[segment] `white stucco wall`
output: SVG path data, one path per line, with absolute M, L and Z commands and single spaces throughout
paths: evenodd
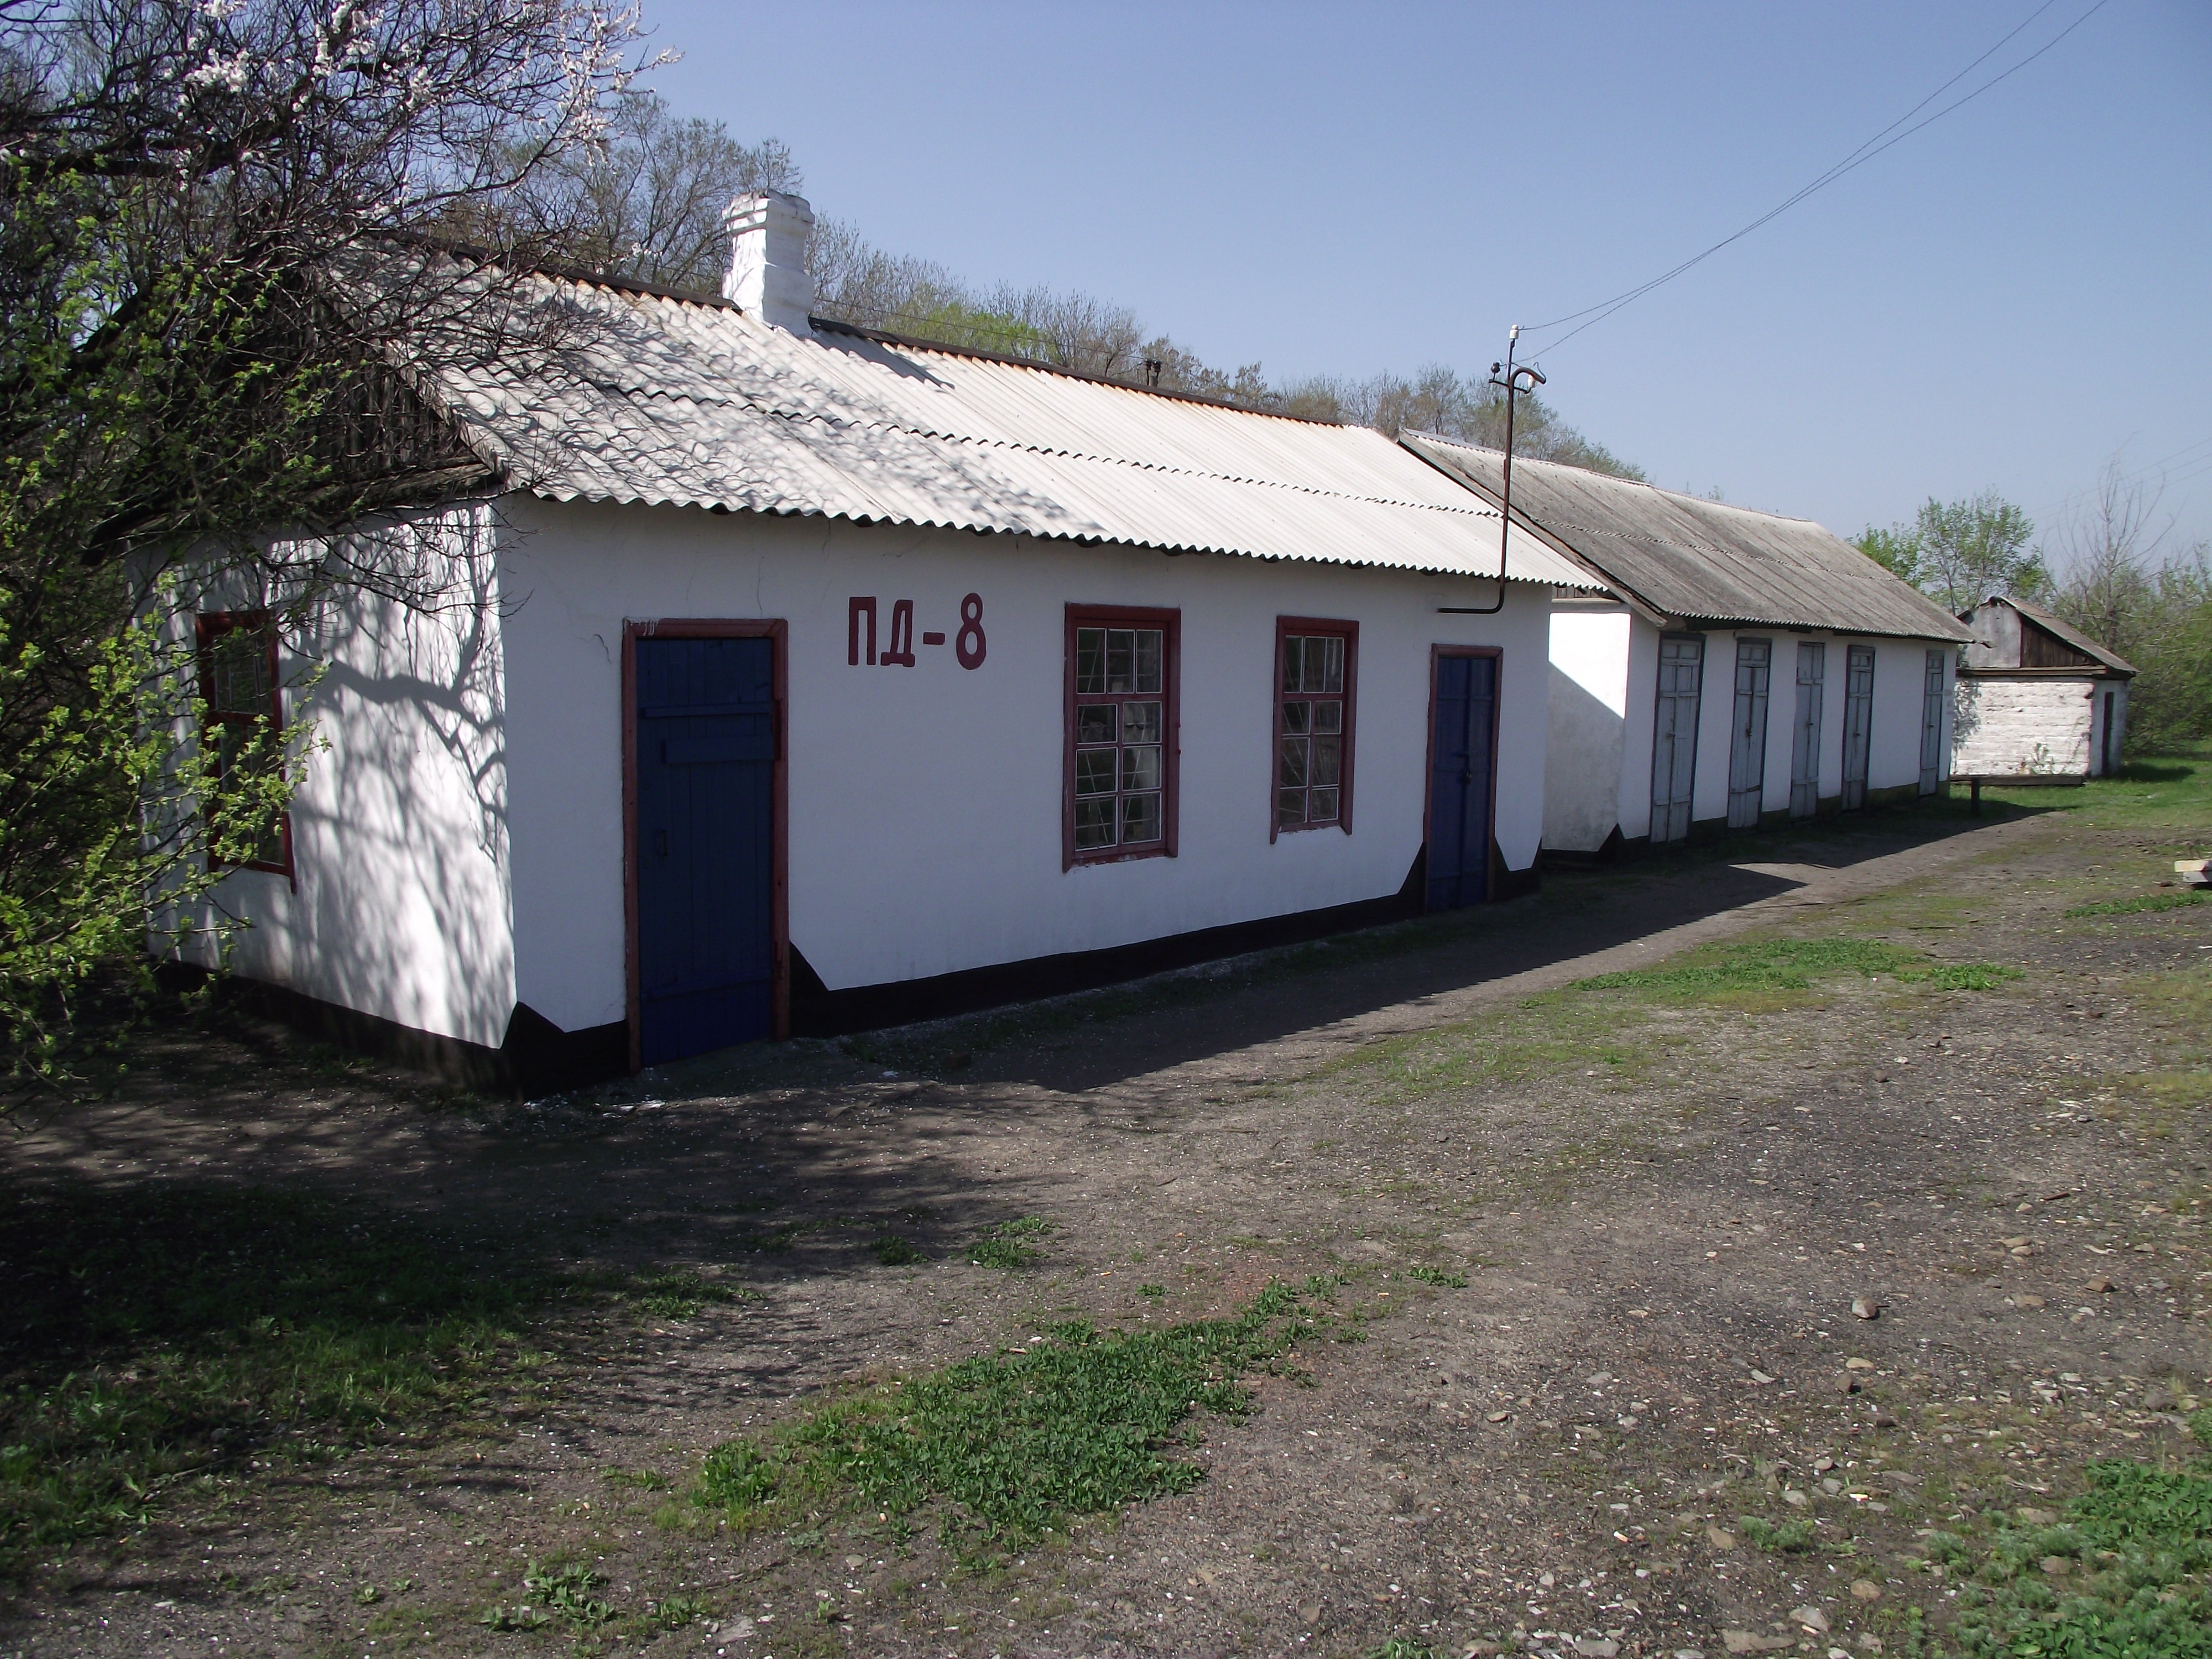
M 394 568 L 422 561 L 422 587 L 442 593 L 434 610 L 356 595 L 320 605 L 305 623 L 279 633 L 287 716 L 312 715 L 314 743 L 301 758 L 290 812 L 295 876 L 238 870 L 215 889 L 216 902 L 252 925 L 234 936 L 229 963 L 238 974 L 417 1029 L 495 1047 L 501 1042 L 517 997 L 507 868 L 507 787 L 494 508 L 479 504 L 422 517 L 356 544 Z M 203 611 L 256 607 L 262 596 L 234 592 L 199 600 Z M 298 687 L 319 669 L 305 697 Z
M 1871 645 L 1875 652 L 1868 775 L 1870 793 L 1919 783 L 1924 658 L 1931 645 L 1923 641 L 1758 629 L 1708 631 L 1692 819 L 1698 821 L 1726 817 L 1737 639 L 1764 638 L 1772 642 L 1761 812 L 1788 810 L 1796 690 L 1796 647 L 1800 640 L 1818 639 L 1826 641 L 1820 760 L 1820 798 L 1825 801 L 1841 793 L 1843 734 L 1849 648 L 1853 643 Z M 1956 650 L 1946 652 L 1945 753 L 1948 748 L 1949 678 L 1955 672 Z M 1949 776 L 1948 767 L 1939 765 L 1939 779 Z
M 2045 775 L 2087 776 L 2099 759 L 2098 729 L 2101 723 L 2101 690 L 2106 683 L 2073 675 L 2008 678 L 1971 675 L 1958 681 L 1955 692 L 1959 741 L 1954 765 L 1961 776 Z M 2116 715 L 2124 707 L 2116 700 Z
M 1547 777 L 1547 846 L 1585 851 L 1601 845 L 1614 819 L 1597 827 L 1599 782 L 1577 770 L 1601 740 L 1603 709 L 1620 707 L 1616 803 L 1607 805 L 1630 841 L 1650 830 L 1651 748 L 1661 629 L 1640 617 L 1622 617 L 1617 641 L 1605 614 L 1564 605 L 1555 611 L 1551 635 L 1553 664 L 1553 753 Z M 1741 635 L 1771 641 L 1762 812 L 1786 811 L 1790 801 L 1797 643 L 1808 638 L 1826 643 L 1820 746 L 1820 797 L 1828 805 L 1841 794 L 1844 695 L 1849 647 L 1869 643 L 1876 651 L 1868 787 L 1875 791 L 1918 784 L 1925 642 L 1747 629 Z M 1699 823 L 1726 817 L 1737 630 L 1706 630 L 1692 817 Z M 1956 647 L 1946 650 L 1942 778 L 1948 778 Z M 1617 684 L 1599 677 L 1620 675 Z
M 1625 802 L 1621 790 L 1631 683 L 1632 615 L 1626 607 L 1568 601 L 1554 605 L 1548 630 L 1551 668 L 1543 845 L 1561 851 L 1593 852 L 1601 848 L 1620 824 Z M 1650 690 L 1647 687 L 1644 738 L 1648 746 Z
M 566 1030 L 623 1018 L 620 649 L 624 618 L 775 617 L 788 622 L 789 908 L 791 941 L 833 990 L 1086 950 L 1396 893 L 1423 839 L 1431 645 L 1458 642 L 1503 647 L 1497 839 L 1513 868 L 1531 864 L 1541 837 L 1547 690 L 1547 595 L 1515 586 L 1500 617 L 1442 616 L 1437 607 L 1482 603 L 1487 585 L 1410 574 L 1095 548 L 846 522 L 526 501 L 509 504 L 524 531 L 502 554 L 517 995 Z M 1068 603 L 1179 607 L 1182 617 L 1179 856 L 1061 870 L 1064 609 Z M 1285 614 L 1354 619 L 1360 623 L 1353 831 L 1310 830 L 1270 841 L 1275 617 Z M 848 598 L 876 596 L 881 640 L 894 599 L 915 601 L 918 664 L 914 669 L 848 665 Z M 957 630 L 962 595 L 981 594 L 988 650 L 982 667 L 963 671 L 951 648 L 921 646 L 921 630 Z

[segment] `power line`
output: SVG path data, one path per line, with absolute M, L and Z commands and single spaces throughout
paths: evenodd
M 2120 475 L 2130 482 L 2148 478 L 2154 472 L 2159 474 L 2161 486 L 2167 487 L 2190 482 L 2212 469 L 2212 455 L 2194 454 L 2212 447 L 2212 437 L 2205 437 Z M 2040 509 L 2034 515 L 2039 523 L 2055 519 L 2075 503 L 2097 493 L 2098 485 L 2081 488 Z M 2184 463 L 2178 474 L 2164 471 L 2176 462 Z
M 1936 121 L 1967 104 L 2045 55 L 2110 2 L 2095 0 L 2083 14 L 2039 49 L 1958 99 L 1907 127 L 1912 118 L 1999 51 L 2057 3 L 2057 0 L 2044 0 L 2024 21 L 1921 101 L 1818 177 L 1739 230 L 1663 273 L 1610 300 L 1523 331 L 1534 333 L 1576 321 L 1579 325 L 1543 349 L 1553 350 L 1626 305 L 1671 281 L 1759 228 L 1794 206 Z

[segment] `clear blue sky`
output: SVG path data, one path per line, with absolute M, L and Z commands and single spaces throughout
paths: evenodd
M 1505 329 L 1580 310 L 1667 269 L 1766 210 L 1887 126 L 2027 17 L 2039 0 L 1946 4 L 1226 5 L 757 4 L 643 0 L 655 44 L 685 54 L 655 82 L 681 112 L 723 120 L 741 140 L 779 136 L 794 149 L 816 210 L 979 282 L 1041 283 L 1117 301 L 1218 365 L 1260 361 L 1272 378 L 1447 363 L 1475 373 L 1501 353 Z M 2167 472 L 2166 506 L 2185 540 L 2212 536 L 2212 6 L 2204 0 L 2112 0 L 2033 64 L 1541 361 L 1560 412 L 1662 484 L 1820 520 L 1842 533 L 1909 516 L 1922 499 L 1996 489 L 2051 527 L 2116 452 L 2130 471 Z M 2093 1 L 2057 0 L 1952 97 L 2055 36 Z

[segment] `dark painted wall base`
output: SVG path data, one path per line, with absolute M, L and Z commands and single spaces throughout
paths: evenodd
M 1648 835 L 1625 839 L 1617 824 L 1601 848 L 1594 852 L 1545 848 L 1540 863 L 1553 869 L 1589 867 L 1638 857 L 1674 846 L 1707 843 L 1753 830 L 1731 830 L 1724 817 L 1692 821 L 1686 841 L 1664 844 L 1655 848 Z M 1843 814 L 1840 794 L 1820 799 L 1812 819 L 1794 818 L 1786 808 L 1762 812 L 1757 830 L 1763 831 Z M 1864 810 L 1907 804 L 1929 797 L 1921 797 L 1917 782 L 1869 791 Z M 1936 794 L 1947 798 L 1951 792 L 1948 780 L 1939 784 Z
M 1054 956 L 897 982 L 830 991 L 794 944 L 792 947 L 791 1019 L 793 1036 L 828 1036 L 939 1018 L 1102 987 L 1222 957 L 1284 945 L 1409 918 L 1422 914 L 1426 878 L 1425 853 L 1417 856 L 1397 894 L 1365 901 L 1206 929 L 1115 947 Z M 1501 901 L 1537 890 L 1541 876 L 1534 866 L 1520 872 L 1505 871 L 1501 858 L 1493 864 L 1492 893 Z
M 1544 867 L 1576 869 L 1603 867 L 1617 863 L 1624 857 L 1630 846 L 1616 823 L 1603 844 L 1597 849 L 1563 849 L 1547 847 L 1541 851 L 1540 863 Z M 1638 847 L 1648 844 L 1648 837 L 1638 837 L 1636 842 Z
M 351 1010 L 286 988 L 238 977 L 225 977 L 216 993 L 224 1004 L 264 1016 L 310 1036 L 353 1051 L 376 1054 L 431 1076 L 486 1092 L 525 1095 L 581 1085 L 623 1075 L 629 1069 L 628 1027 L 623 1022 L 566 1032 L 526 1006 L 517 1004 L 498 1049 L 413 1028 L 384 1018 Z M 207 971 L 185 964 L 162 963 L 156 977 L 179 989 L 206 982 Z
M 912 981 L 830 991 L 794 944 L 791 950 L 791 1019 L 793 1036 L 830 1036 L 957 1014 L 1105 986 L 1219 958 L 1407 919 L 1423 914 L 1427 872 L 1424 848 L 1395 895 L 1091 951 L 1073 952 Z M 430 1033 L 267 983 L 227 976 L 217 988 L 222 1000 L 346 1048 L 380 1055 L 425 1073 L 488 1092 L 529 1095 L 607 1080 L 629 1072 L 629 1031 L 624 1022 L 566 1032 L 524 1004 L 517 1006 L 498 1049 Z M 1539 891 L 1541 860 L 1522 871 L 1509 870 L 1494 848 L 1491 885 L 1494 902 Z M 169 963 L 157 971 L 166 981 L 181 988 L 205 982 L 205 970 Z

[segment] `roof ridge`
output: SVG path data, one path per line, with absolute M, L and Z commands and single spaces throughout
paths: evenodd
M 1700 507 L 1717 507 L 1792 524 L 1819 525 L 1819 520 L 1669 489 L 1642 478 L 1632 478 L 1571 463 L 1531 455 L 1517 455 L 1513 459 L 1516 466 L 1534 465 L 1570 471 L 1615 486 L 1640 488 L 1668 499 L 1692 504 Z M 1411 435 L 1477 453 L 1503 458 L 1504 451 L 1488 446 L 1471 443 L 1423 429 L 1407 428 Z
M 1183 391 L 1139 384 L 1033 359 L 868 328 L 831 317 L 810 315 L 810 324 L 902 349 L 921 350 L 997 363 L 1174 401 L 1190 403 L 1243 415 L 1345 429 L 1372 430 L 1341 421 L 1254 408 L 1222 398 Z

